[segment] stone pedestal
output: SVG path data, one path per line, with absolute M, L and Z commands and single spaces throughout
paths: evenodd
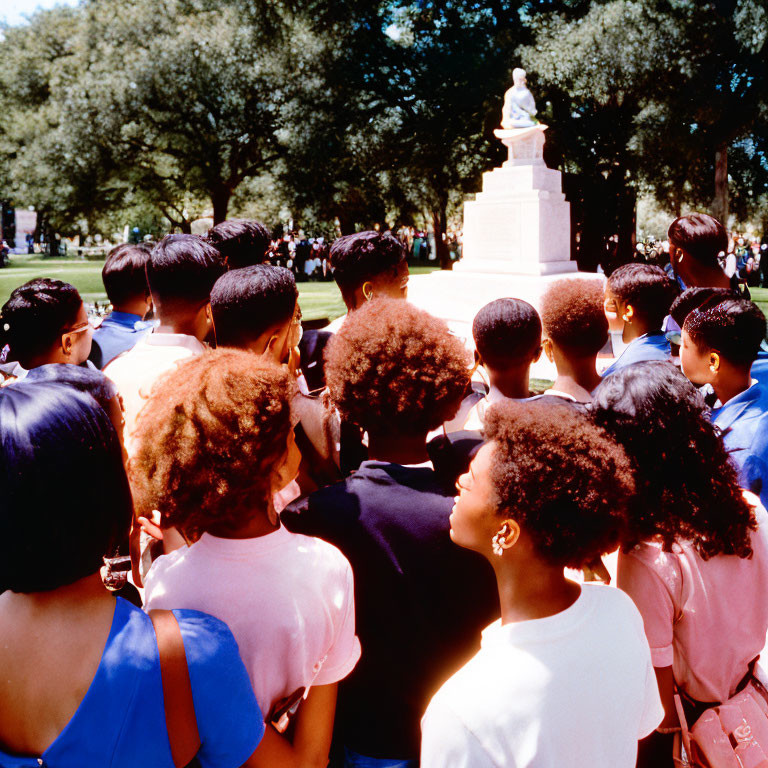
M 578 266 L 570 260 L 570 210 L 562 190 L 561 172 L 546 167 L 543 158 L 545 124 L 528 128 L 495 131 L 495 135 L 508 147 L 508 159 L 502 166 L 483 174 L 483 188 L 474 201 L 467 201 L 464 206 L 463 259 L 455 268 L 457 272 L 530 275 L 549 275 L 575 272 Z

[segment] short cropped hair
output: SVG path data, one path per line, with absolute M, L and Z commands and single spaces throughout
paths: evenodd
M 293 273 L 286 268 L 260 264 L 230 271 L 221 276 L 216 282 L 211 292 L 210 299 L 217 342 L 219 346 L 245 347 L 247 343 L 260 337 L 265 331 L 290 321 L 295 311 L 298 293 Z
M 683 327 L 693 341 L 699 348 L 716 350 L 726 359 L 738 365 L 751 365 L 757 357 L 762 342 L 766 335 L 766 319 L 762 311 L 750 300 L 729 298 L 712 306 L 694 310 L 687 316 Z
M 473 321 L 472 332 L 476 348 L 482 360 L 494 369 L 501 370 L 531 360 L 541 346 L 542 334 L 542 325 L 540 317 L 533 306 L 525 301 L 513 298 L 501 298 L 491 302 L 480 309 Z
M 237 269 L 263 263 L 265 259 L 271 240 L 270 232 L 265 226 L 256 220 L 232 219 L 221 223 L 213 227 L 205 235 L 205 240 L 219 251 L 229 269 Z
M 200 307 L 208 301 L 211 289 L 216 281 L 225 271 L 223 259 L 217 250 L 198 236 L 186 234 L 175 234 L 166 236 L 155 245 L 146 266 L 147 279 L 153 299 L 165 309 Z
M 608 290 L 622 303 L 630 305 L 652 325 L 660 328 L 678 291 L 677 285 L 660 267 L 642 263 L 629 263 L 621 266 L 610 275 L 607 282 Z
M 132 517 L 132 502 L 117 435 L 107 414 L 90 396 L 65 384 L 22 381 L 0 389 L 0 538 L 0 589 L 28 593 L 52 590 L 98 572 L 105 556 L 112 556 L 127 539 Z
M 7 343 L 10 348 L 9 359 L 22 362 L 46 352 L 63 332 L 74 325 L 83 302 L 76 288 L 68 283 L 48 278 L 36 278 L 16 288 L 0 311 L 0 351 Z
M 720 554 L 735 554 L 742 558 L 751 556 L 751 532 L 758 526 L 740 488 L 736 465 L 729 461 L 727 451 L 708 414 L 703 396 L 672 363 L 665 361 L 647 361 L 628 366 L 605 378 L 595 391 L 590 408 L 595 422 L 603 427 L 625 448 L 635 467 L 637 487 L 623 548 L 627 552 L 639 543 L 660 538 L 665 551 L 670 551 L 676 541 L 690 540 L 704 559 Z
M 716 219 L 708 214 L 698 213 L 692 213 L 678 218 L 673 221 L 668 230 L 668 238 L 671 244 L 682 249 L 692 258 L 703 265 L 714 267 L 718 265 L 718 254 L 727 250 L 728 244 L 728 235 L 723 225 Z
M 129 463 L 129 472 L 139 514 L 148 514 L 154 509 L 161 510 L 163 526 L 175 526 L 192 540 L 211 528 L 237 527 L 267 501 L 276 464 L 285 455 L 291 424 L 291 402 L 297 387 L 285 368 L 259 359 L 250 352 L 232 349 L 208 350 L 187 360 L 160 379 L 140 413 L 134 435 L 134 454 Z
M 563 405 L 506 401 L 493 405 L 486 413 L 484 435 L 495 447 L 490 474 L 499 500 L 497 515 L 512 515 L 531 539 L 539 555 L 552 565 L 578 568 L 619 545 L 625 525 L 627 506 L 634 487 L 631 465 L 623 450 L 605 431 L 594 424 L 585 412 Z
M 542 297 L 540 306 L 542 323 L 548 337 L 561 348 L 572 351 L 577 357 L 588 357 L 597 354 L 606 343 L 608 336 L 608 322 L 603 308 L 604 302 L 604 291 L 600 281 L 564 279 L 554 282 Z
M 358 233 L 341 237 L 334 241 L 330 248 L 329 259 L 334 279 L 345 299 L 351 296 L 355 290 L 368 281 L 397 268 L 406 258 L 405 244 L 391 234 L 372 231 L 364 231 Z
M 152 243 L 141 243 L 137 244 L 125 243 L 114 247 L 108 255 L 102 270 L 102 278 L 108 298 L 115 308 L 129 301 L 145 298 L 149 292 L 146 276 L 145 268 L 152 249 Z
M 435 428 L 454 415 L 470 380 L 469 355 L 460 340 L 450 333 L 445 322 L 401 300 L 380 298 L 368 303 L 348 316 L 340 329 L 329 342 L 325 351 L 325 372 L 331 400 L 345 419 L 370 432 L 381 434 L 419 435 Z
M 705 305 L 710 306 L 728 298 L 739 298 L 739 294 L 729 289 L 710 287 L 690 287 L 681 293 L 672 303 L 669 313 L 678 326 L 682 328 L 686 318 L 690 312 Z

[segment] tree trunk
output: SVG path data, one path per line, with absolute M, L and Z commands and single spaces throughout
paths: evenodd
M 727 145 L 723 144 L 715 151 L 715 164 L 714 197 L 712 205 L 712 215 L 716 218 L 727 228 L 729 202 L 728 197 L 728 174 Z
M 180 223 L 180 229 L 182 234 L 191 234 L 191 222 L 184 218 Z
M 213 207 L 213 219 L 214 226 L 226 220 L 228 205 L 233 191 L 223 183 L 211 192 L 211 199 Z
M 450 259 L 449 251 L 446 238 L 447 214 L 446 205 L 441 203 L 439 209 L 431 212 L 435 240 L 436 256 L 442 269 L 447 270 L 452 270 L 453 263 Z

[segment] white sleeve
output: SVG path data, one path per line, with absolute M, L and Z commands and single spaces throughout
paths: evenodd
M 450 707 L 443 705 L 437 697 L 432 700 L 421 722 L 422 734 L 420 768 L 492 768 L 493 764 L 477 737 L 456 714 Z
M 646 668 L 645 687 L 643 708 L 638 736 L 638 740 L 647 736 L 659 726 L 664 717 L 664 709 L 660 697 L 656 675 L 651 658 L 650 650 L 643 636 L 646 661 Z

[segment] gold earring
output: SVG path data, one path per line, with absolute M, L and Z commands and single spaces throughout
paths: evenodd
M 713 374 L 716 373 L 717 373 L 718 368 L 714 365 L 710 365 L 710 370 Z
M 630 322 L 630 319 L 626 313 L 622 315 L 622 320 L 625 322 Z

